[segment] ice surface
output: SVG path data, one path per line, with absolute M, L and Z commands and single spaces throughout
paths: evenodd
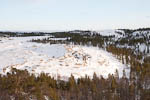
M 75 78 L 83 77 L 87 75 L 92 78 L 94 71 L 97 75 L 101 75 L 107 78 L 108 74 L 113 74 L 116 72 L 116 68 L 119 72 L 119 75 L 122 76 L 123 69 L 127 69 L 126 70 L 128 73 L 130 71 L 121 63 L 111 54 L 101 49 L 100 49 L 93 47 L 88 47 L 60 44 L 51 45 L 49 44 L 43 44 L 39 43 L 27 42 L 33 38 L 46 38 L 44 37 L 17 37 L 15 38 L 5 39 L 0 42 L 0 71 L 3 74 L 7 74 L 5 73 L 9 72 L 12 67 L 15 68 L 23 70 L 26 69 L 31 73 L 38 75 L 43 72 L 47 73 L 55 78 L 59 78 L 64 80 L 68 80 L 66 79 L 71 76 L 71 74 L 75 76 Z

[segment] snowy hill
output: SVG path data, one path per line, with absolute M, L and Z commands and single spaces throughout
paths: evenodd
M 82 31 L 78 30 L 66 32 L 59 32 L 52 34 L 45 33 L 51 36 L 20 37 L 9 37 L 11 38 L 3 37 L 0 38 L 0 48 L 4 48 L 0 50 L 1 57 L 0 55 L 0 61 L 2 61 L 0 67 L 0 72 L 5 74 L 11 70 L 11 68 L 15 68 L 23 70 L 26 69 L 31 73 L 38 75 L 43 72 L 48 74 L 56 78 L 60 78 L 66 80 L 71 74 L 75 76 L 75 78 L 83 77 L 87 75 L 92 78 L 94 72 L 95 73 L 100 76 L 101 75 L 106 77 L 110 74 L 115 74 L 117 68 L 120 78 L 124 69 L 129 77 L 130 69 L 126 67 L 131 65 L 122 64 L 121 61 L 105 50 L 108 47 L 112 45 L 116 46 L 117 50 L 120 48 L 130 49 L 126 51 L 134 50 L 129 54 L 135 53 L 135 57 L 140 54 L 141 57 L 143 57 L 141 61 L 145 60 L 145 57 L 149 57 L 150 41 L 150 30 L 146 29 L 131 30 L 127 29 L 120 29 L 116 30 L 113 30 L 93 31 Z M 92 47 L 92 45 L 95 46 L 96 47 Z M 124 56 L 122 56 L 123 60 Z M 33 42 L 30 41 L 33 40 Z

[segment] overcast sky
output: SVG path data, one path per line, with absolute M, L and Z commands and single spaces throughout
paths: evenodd
M 82 29 L 99 30 L 106 29 L 127 28 L 131 28 L 150 27 L 150 0 L 0 0 L 0 30 L 37 30 L 67 30 Z

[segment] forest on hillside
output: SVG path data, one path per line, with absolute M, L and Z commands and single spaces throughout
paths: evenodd
M 150 28 L 142 28 L 134 30 L 126 29 L 119 29 L 122 31 L 117 33 L 123 36 L 116 39 L 115 35 L 105 36 L 101 35 L 95 32 L 85 31 L 81 31 L 81 33 L 69 32 L 63 32 L 49 33 L 51 34 L 45 33 L 33 33 L 31 34 L 27 33 L 21 34 L 16 33 L 2 32 L 0 34 L 4 35 L 13 36 L 34 36 L 49 35 L 50 37 L 43 39 L 34 39 L 28 42 L 46 43 L 53 44 L 70 44 L 88 46 L 93 46 L 101 48 L 111 53 L 124 64 L 130 67 L 130 75 L 128 78 L 125 73 L 124 71 L 123 77 L 119 78 L 117 69 L 115 75 L 109 75 L 107 79 L 106 79 L 101 76 L 93 75 L 93 79 L 91 79 L 87 76 L 84 78 L 75 79 L 74 76 L 71 76 L 68 81 L 59 80 L 55 80 L 54 78 L 47 75 L 43 73 L 37 77 L 34 75 L 29 74 L 26 70 L 22 70 L 12 69 L 12 72 L 7 74 L 6 76 L 0 76 L 0 100 L 10 100 L 14 98 L 17 100 L 31 100 L 43 100 L 46 98 L 49 100 L 150 100 L 150 58 L 149 53 L 150 53 L 149 49 L 150 43 Z M 140 49 L 140 44 L 144 44 L 146 49 L 142 51 Z M 67 38 L 64 40 L 57 40 L 51 38 Z M 132 35 L 136 32 L 138 32 L 138 35 Z

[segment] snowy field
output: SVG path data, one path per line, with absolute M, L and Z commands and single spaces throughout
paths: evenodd
M 10 71 L 11 67 L 23 70 L 26 69 L 31 73 L 33 73 L 37 75 L 44 72 L 52 76 L 57 79 L 58 78 L 65 80 L 67 80 L 67 79 L 71 74 L 75 76 L 75 78 L 83 77 L 87 75 L 92 78 L 94 71 L 97 75 L 101 75 L 107 78 L 108 74 L 113 74 L 116 72 L 116 68 L 119 72 L 119 75 L 121 78 L 122 74 L 124 68 L 128 74 L 129 73 L 129 69 L 125 68 L 127 67 L 121 63 L 111 54 L 106 52 L 106 51 L 93 47 L 87 47 L 70 45 L 60 44 L 53 44 L 55 45 L 37 43 L 29 42 L 28 41 L 34 38 L 35 39 L 40 38 L 38 39 L 45 38 L 45 36 L 43 37 L 26 37 L 6 38 L 0 38 L 0 67 L 0 72 L 1 74 L 5 74 Z

